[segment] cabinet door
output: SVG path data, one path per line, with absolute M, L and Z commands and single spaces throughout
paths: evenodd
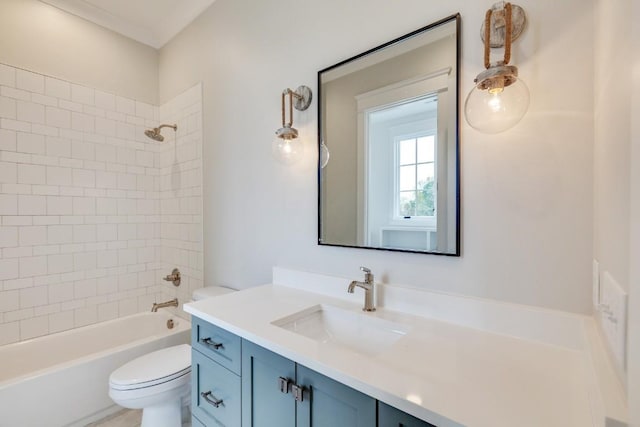
M 281 377 L 289 380 L 294 384 L 295 376 L 295 363 L 285 358 L 245 340 L 242 340 L 242 427 L 295 427 L 295 401 L 289 391 L 281 392 L 278 381 Z
M 379 401 L 378 414 L 378 427 L 436 427 L 431 424 L 414 417 L 395 408 L 380 402 Z
M 298 403 L 297 410 L 297 427 L 376 427 L 376 400 L 347 386 L 298 364 L 297 369 L 297 384 L 304 387 L 303 401 Z

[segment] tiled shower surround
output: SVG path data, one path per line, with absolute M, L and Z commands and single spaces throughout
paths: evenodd
M 202 282 L 202 188 L 201 184 L 202 110 L 201 86 L 197 85 L 160 108 L 151 105 L 35 73 L 0 64 L 0 344 L 11 343 L 148 310 L 154 302 L 178 296 L 182 303 Z M 164 142 L 155 142 L 144 136 L 144 130 L 168 121 L 178 124 L 178 132 L 163 128 Z M 175 267 L 182 269 L 183 283 L 179 289 L 161 279 Z

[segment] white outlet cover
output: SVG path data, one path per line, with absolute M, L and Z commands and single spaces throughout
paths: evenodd
M 606 337 L 616 361 L 621 369 L 624 370 L 626 362 L 626 334 L 627 312 L 627 294 L 615 280 L 610 273 L 604 272 L 601 287 L 600 304 L 606 309 L 600 311 L 600 316 L 603 329 Z
M 592 298 L 593 306 L 597 308 L 600 303 L 600 281 L 599 262 L 595 259 L 593 259 L 592 272 Z

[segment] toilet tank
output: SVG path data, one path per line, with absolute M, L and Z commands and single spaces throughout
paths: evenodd
M 218 296 L 237 291 L 228 287 L 220 286 L 209 286 L 207 287 L 201 288 L 194 291 L 192 297 L 194 301 L 197 301 L 212 297 Z

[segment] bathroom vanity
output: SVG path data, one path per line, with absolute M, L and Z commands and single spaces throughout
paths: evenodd
M 347 294 L 348 280 L 274 269 L 274 283 L 186 305 L 185 310 L 193 315 L 192 411 L 195 425 L 254 426 L 345 426 L 530 427 L 565 427 L 604 426 L 607 418 L 624 421 L 624 403 L 590 317 L 388 286 L 379 286 L 378 310 L 370 314 L 362 311 L 363 293 Z
M 431 427 L 431 425 L 330 378 L 205 321 L 194 319 L 193 328 L 192 410 L 195 425 L 252 426 L 276 426 L 280 427 L 309 426 L 346 426 L 361 427 L 384 426 Z

